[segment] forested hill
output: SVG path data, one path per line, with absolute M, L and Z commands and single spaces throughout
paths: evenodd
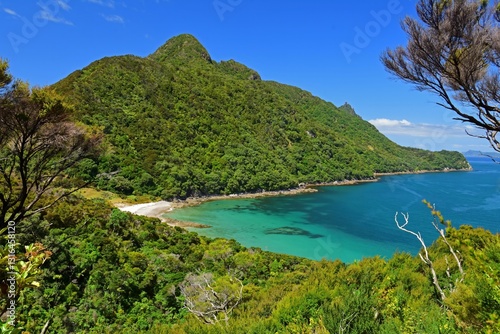
M 233 60 L 214 62 L 205 48 L 192 35 L 181 35 L 173 38 L 148 57 L 143 58 L 131 55 L 103 58 L 74 73 L 52 86 L 75 106 L 78 120 L 103 132 L 109 146 L 106 154 L 97 161 L 87 161 L 79 172 L 83 176 L 104 172 L 120 171 L 100 181 L 100 187 L 122 193 L 147 193 L 168 198 L 207 194 L 224 194 L 295 187 L 300 183 L 332 182 L 336 180 L 370 178 L 376 172 L 393 172 L 458 168 L 467 168 L 468 164 L 462 155 L 456 152 L 432 152 L 398 146 L 377 131 L 375 127 L 363 120 L 347 105 L 339 108 L 301 89 L 270 81 L 263 81 L 257 72 Z

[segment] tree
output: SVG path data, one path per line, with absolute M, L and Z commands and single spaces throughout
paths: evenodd
M 60 97 L 48 88 L 30 88 L 25 82 L 14 81 L 8 71 L 8 64 L 0 58 L 0 218 L 0 229 L 6 227 L 9 221 L 16 223 L 49 207 L 62 198 L 74 192 L 77 188 L 67 189 L 58 186 L 57 181 L 61 180 L 71 168 L 83 159 L 91 156 L 96 152 L 100 140 L 98 135 L 88 135 L 83 128 L 71 122 L 71 108 L 64 103 Z
M 434 92 L 441 99 L 437 104 L 456 113 L 455 119 L 470 124 L 485 131 L 485 135 L 478 137 L 487 139 L 496 151 L 500 151 L 500 140 L 496 137 L 500 129 L 500 77 L 499 73 L 500 57 L 500 3 L 491 4 L 484 0 L 420 0 L 417 5 L 418 20 L 407 16 L 402 23 L 403 30 L 407 33 L 409 40 L 406 47 L 400 46 L 393 50 L 388 50 L 382 55 L 381 60 L 388 71 L 397 77 L 416 86 L 417 90 Z
M 428 249 L 420 232 L 415 232 L 406 228 L 409 223 L 409 214 L 401 213 L 405 221 L 402 225 L 398 220 L 398 212 L 396 212 L 394 220 L 399 229 L 416 237 L 422 246 L 423 252 L 419 252 L 418 254 L 420 258 L 429 268 L 431 272 L 433 285 L 434 285 L 441 301 L 445 301 L 446 297 L 445 293 L 439 282 L 437 274 L 433 262 L 430 257 Z M 457 264 L 460 275 L 455 282 L 455 286 L 450 284 L 450 292 L 454 292 L 456 284 L 463 282 L 465 275 L 462 264 L 462 261 L 446 237 L 445 229 L 439 228 L 438 223 L 450 228 L 452 223 L 449 221 L 445 221 L 441 212 L 436 210 L 435 206 L 424 200 L 424 204 L 430 209 L 434 219 L 432 222 L 434 229 L 438 232 L 441 237 L 441 240 L 445 243 Z M 449 279 L 451 279 L 450 268 L 447 258 L 446 261 L 448 265 L 446 272 Z
M 242 298 L 243 283 L 240 280 L 232 276 L 226 275 L 215 280 L 212 273 L 203 273 L 199 275 L 188 274 L 180 287 L 181 292 L 184 298 L 184 304 L 187 310 L 195 315 L 202 322 L 208 324 L 217 324 L 223 319 L 227 325 L 230 315 L 233 309 L 238 305 Z

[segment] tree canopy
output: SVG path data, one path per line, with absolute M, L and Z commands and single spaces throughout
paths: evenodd
M 376 128 L 356 115 L 353 109 L 346 105 L 340 108 L 298 88 L 262 80 L 257 72 L 232 60 L 218 63 L 212 60 L 205 49 L 192 35 L 181 35 L 171 39 L 150 56 L 143 58 L 128 55 L 101 59 L 74 73 L 52 86 L 77 107 L 79 119 L 87 125 L 98 127 L 104 132 L 109 148 L 96 164 L 102 173 L 119 172 L 106 179 L 102 179 L 98 186 L 104 189 L 127 194 L 150 194 L 168 199 L 210 194 L 225 194 L 294 188 L 300 183 L 316 183 L 373 178 L 374 173 L 467 168 L 468 164 L 462 155 L 456 152 L 434 152 L 400 147 L 378 132 Z
M 0 219 L 0 228 L 5 227 L 8 221 L 18 222 L 52 205 L 58 200 L 73 192 L 56 183 L 66 176 L 68 171 L 83 159 L 92 155 L 97 147 L 98 136 L 89 136 L 81 126 L 77 126 L 71 121 L 72 111 L 55 92 L 46 88 L 30 88 L 26 83 L 19 81 L 14 81 L 7 71 L 8 67 L 5 61 L 0 60 Z
M 485 132 L 484 136 L 496 151 L 500 151 L 500 141 L 496 138 L 500 128 L 500 45 L 499 4 L 495 2 L 474 0 L 420 0 L 417 5 L 418 20 L 407 16 L 401 24 L 408 37 L 408 45 L 384 52 L 382 61 L 388 71 L 403 80 L 414 85 L 417 89 L 429 91 L 440 97 L 438 104 L 455 113 L 457 120 L 474 125 Z
M 122 192 L 147 192 L 167 197 L 281 188 L 299 183 L 371 177 L 374 172 L 406 171 L 469 167 L 459 152 L 433 152 L 396 146 L 356 114 L 349 104 L 339 108 L 297 88 L 262 80 L 256 72 L 236 62 L 213 63 L 205 49 L 189 36 L 179 36 L 147 58 L 128 56 L 102 59 L 53 86 L 64 97 L 64 101 L 52 89 L 30 88 L 24 83 L 11 81 L 5 62 L 0 62 L 0 196 L 5 219 L 31 220 L 37 231 L 16 230 L 16 243 L 27 245 L 25 254 L 15 254 L 18 289 L 23 289 L 16 305 L 16 328 L 4 323 L 1 328 L 4 332 L 77 333 L 398 333 L 491 333 L 499 331 L 500 307 L 500 241 L 498 235 L 464 225 L 457 230 L 447 224 L 446 236 L 425 249 L 432 266 L 409 254 L 397 253 L 392 259 L 368 258 L 348 265 L 339 261 L 316 261 L 244 247 L 234 240 L 210 239 L 151 218 L 123 212 L 100 199 L 86 199 L 72 193 L 78 183 L 62 181 L 74 176 L 87 181 L 100 170 L 110 177 L 99 185 Z M 6 264 L 12 257 L 6 237 L 0 240 L 0 310 L 6 310 L 9 304 Z M 92 136 L 71 121 L 73 116 L 105 137 L 106 151 L 101 157 L 90 157 L 100 136 Z M 448 261 L 451 248 L 460 256 L 459 261 Z M 446 298 L 437 296 L 435 286 L 439 286 Z M 433 210 L 440 222 L 442 216 Z
M 18 325 L 31 333 L 40 333 L 48 322 L 48 333 L 323 333 L 384 333 L 497 333 L 500 329 L 500 260 L 500 238 L 487 231 L 464 226 L 459 229 L 447 228 L 446 239 L 459 254 L 465 275 L 461 274 L 444 240 L 440 237 L 428 250 L 437 279 L 447 297 L 443 302 L 435 288 L 428 266 L 417 256 L 399 252 L 389 259 L 374 257 L 348 264 L 337 261 L 316 261 L 244 247 L 233 240 L 209 239 L 181 229 L 170 227 L 156 219 L 133 215 L 111 208 L 101 200 L 80 200 L 68 198 L 51 208 L 37 225 L 44 227 L 41 242 L 53 253 L 36 278 L 41 288 L 26 290 L 17 310 Z M 20 242 L 29 241 L 32 236 L 19 234 Z M 0 308 L 6 304 L 6 297 L 0 294 Z

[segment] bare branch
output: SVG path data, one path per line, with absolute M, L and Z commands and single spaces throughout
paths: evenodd
M 396 224 L 399 229 L 416 237 L 421 244 L 424 251 L 424 255 L 419 251 L 419 255 L 421 259 L 429 268 L 431 272 L 432 277 L 432 281 L 440 297 L 441 301 L 443 301 L 447 298 L 444 292 L 439 283 L 435 269 L 433 263 L 429 257 L 427 247 L 420 233 L 421 232 L 414 232 L 410 230 L 406 229 L 406 227 L 409 223 L 409 214 L 402 213 L 405 223 L 401 225 L 398 220 L 398 212 L 396 212 L 394 220 Z
M 448 247 L 450 252 L 453 256 L 457 264 L 459 271 L 461 275 L 458 281 L 459 282 L 463 282 L 465 275 L 462 265 L 461 261 L 458 256 L 457 254 L 447 239 L 445 233 L 444 229 L 439 229 L 439 228 L 436 221 L 435 220 L 431 223 L 438 232 L 442 238 L 444 242 Z M 434 209 L 435 211 L 435 206 Z
M 211 273 L 202 273 L 198 275 L 188 274 L 180 287 L 181 292 L 184 297 L 184 305 L 188 311 L 192 313 L 202 322 L 208 324 L 217 324 L 222 320 L 227 324 L 229 317 L 233 310 L 239 303 L 242 297 L 243 284 L 238 278 L 228 275 L 215 280 Z
M 408 44 L 404 47 L 388 50 L 380 57 L 387 70 L 398 78 L 414 85 L 419 90 L 431 91 L 441 99 L 437 104 L 458 114 L 457 120 L 472 124 L 487 131 L 486 137 L 495 151 L 500 151 L 500 145 L 496 137 L 500 129 L 500 28 L 496 3 L 468 0 L 443 1 L 421 0 L 417 2 L 417 13 L 419 20 L 407 16 L 402 23 L 402 27 L 408 36 Z

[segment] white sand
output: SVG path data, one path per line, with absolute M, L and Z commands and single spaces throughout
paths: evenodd
M 211 226 L 192 222 L 177 221 L 163 217 L 163 214 L 173 210 L 174 206 L 172 202 L 162 201 L 158 201 L 160 202 L 155 202 L 139 204 L 129 206 L 125 206 L 118 204 L 117 206 L 120 210 L 132 213 L 149 217 L 157 218 L 171 226 L 185 228 L 189 227 L 200 228 L 206 228 Z
M 160 218 L 163 213 L 173 210 L 172 202 L 162 201 L 154 202 L 134 205 L 121 207 L 119 209 L 123 211 L 130 212 L 135 214 L 140 215 L 151 217 Z

